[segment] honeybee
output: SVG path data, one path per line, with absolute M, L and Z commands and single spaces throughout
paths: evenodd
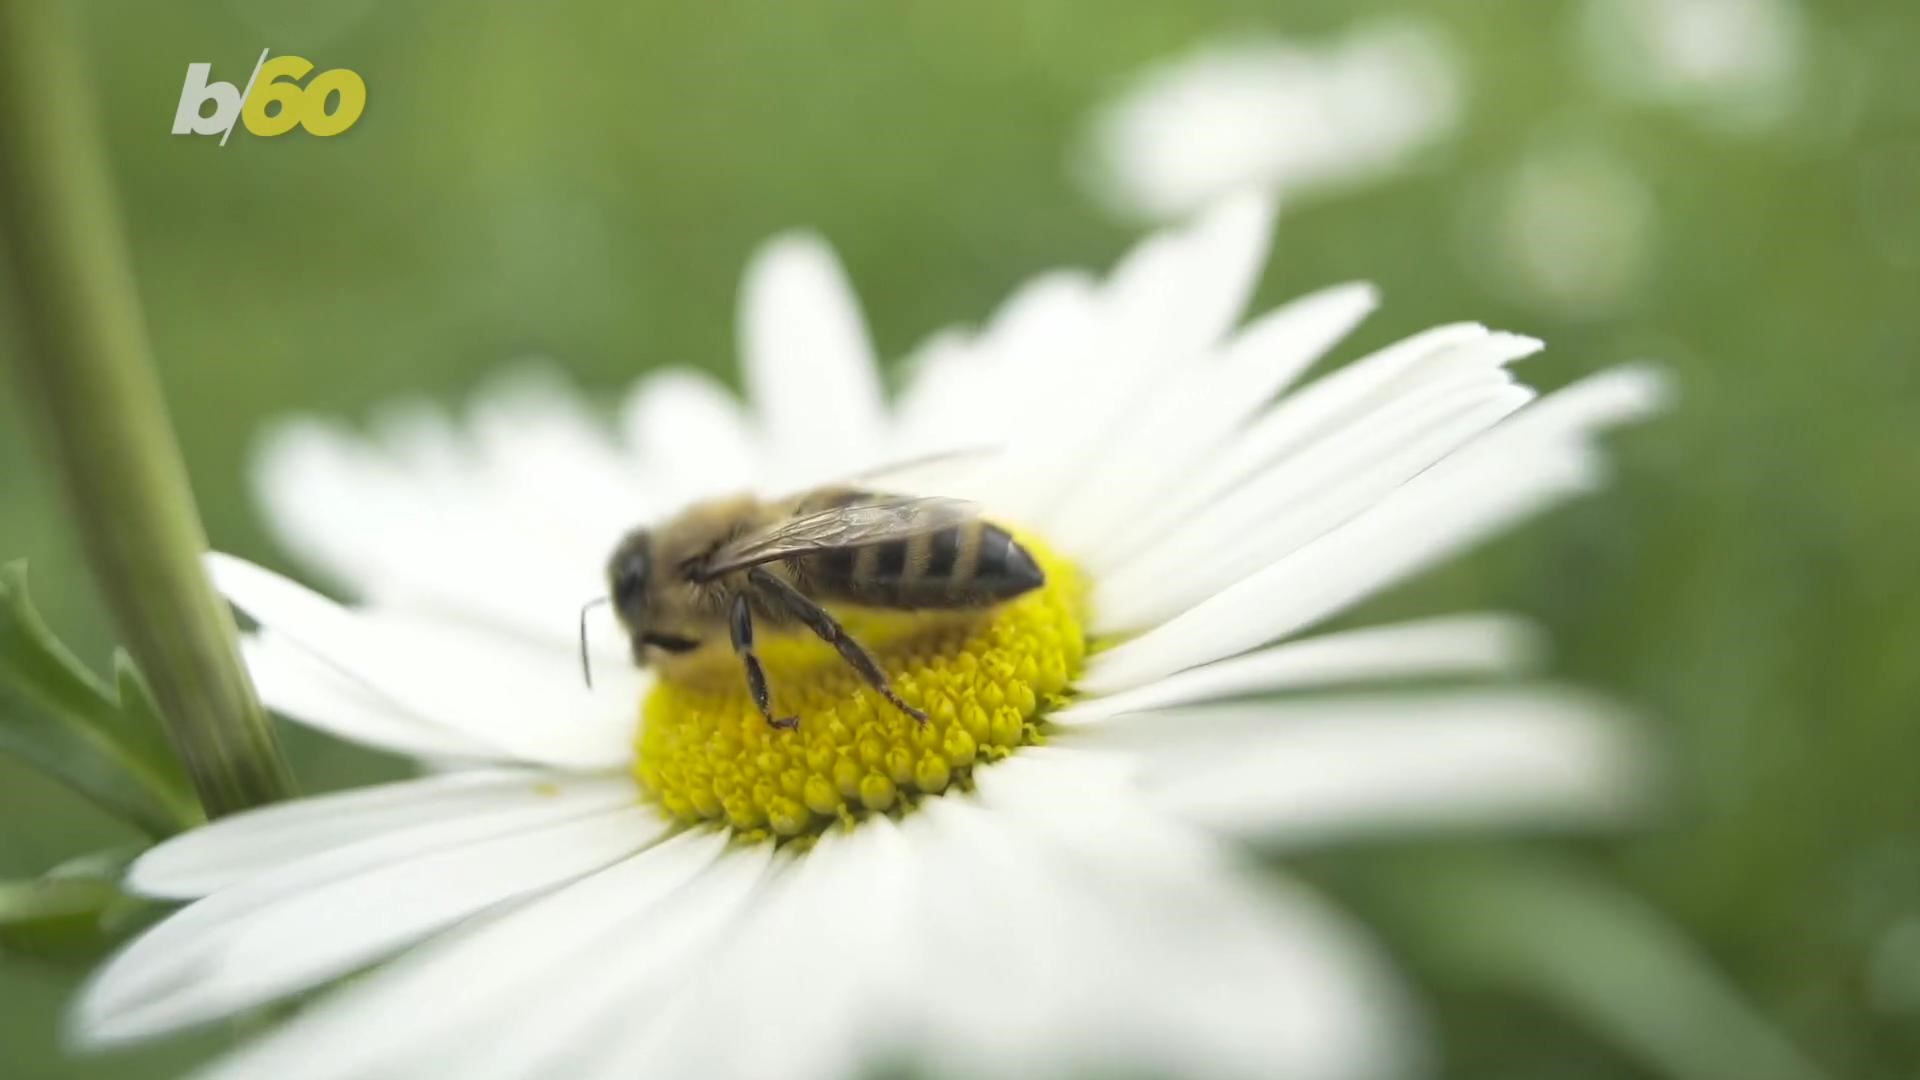
M 765 671 L 755 650 L 756 627 L 805 628 L 832 646 L 857 674 L 894 707 L 924 724 L 927 715 L 897 696 L 876 660 L 821 603 L 910 611 L 982 610 L 1042 586 L 1045 574 L 1031 554 L 1003 528 L 980 518 L 974 504 L 948 498 L 887 495 L 848 487 L 827 487 L 775 502 L 741 496 L 700 503 L 660 527 L 635 529 L 621 540 L 606 566 L 609 596 L 639 665 L 693 651 L 724 633 L 741 662 L 750 696 L 768 724 L 780 730 L 797 727 L 798 717 L 774 715 Z

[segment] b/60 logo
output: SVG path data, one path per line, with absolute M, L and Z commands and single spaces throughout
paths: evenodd
M 338 67 L 307 78 L 316 65 L 301 56 L 284 55 L 268 59 L 269 50 L 264 48 L 244 89 L 223 81 L 209 81 L 211 63 L 189 63 L 171 131 L 175 134 L 219 135 L 223 147 L 239 120 L 251 134 L 262 137 L 280 136 L 298 126 L 314 136 L 334 136 L 353 126 L 365 109 L 367 90 L 363 79 L 354 71 Z

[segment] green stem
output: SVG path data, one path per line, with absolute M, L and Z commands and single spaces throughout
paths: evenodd
M 154 373 L 144 321 L 118 222 L 90 99 L 64 5 L 50 0 L 0 0 L 0 244 L 10 265 L 22 338 L 14 363 L 75 517 L 87 557 L 122 637 L 146 677 L 207 813 L 215 816 L 287 796 L 291 777 L 239 658 L 232 615 L 209 586 L 200 558 L 207 544 Z

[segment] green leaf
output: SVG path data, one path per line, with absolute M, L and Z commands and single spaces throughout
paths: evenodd
M 1560 858 L 1495 850 L 1429 852 L 1382 862 L 1360 872 L 1358 880 L 1387 931 L 1420 967 L 1442 982 L 1515 991 L 1548 1003 L 1658 1072 L 1682 1080 L 1820 1080 L 1824 1075 L 1746 1002 L 1701 949 L 1653 907 L 1597 873 Z
M 128 848 L 95 853 L 61 865 L 35 881 L 0 882 L 0 952 L 39 959 L 62 960 L 94 957 L 119 940 L 150 906 L 146 901 L 124 894 L 117 884 L 137 849 Z
M 196 824 L 203 816 L 185 775 L 164 738 L 153 703 L 131 661 L 123 654 L 115 656 L 115 686 L 109 687 L 81 664 L 54 636 L 30 604 L 23 562 L 0 567 L 0 751 L 18 756 L 114 814 L 158 839 Z

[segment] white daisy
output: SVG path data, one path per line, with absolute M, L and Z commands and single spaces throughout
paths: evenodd
M 1640 794 L 1636 740 L 1605 704 L 1563 689 L 1501 680 L 1528 663 L 1530 636 L 1514 619 L 1481 614 L 1311 635 L 1345 608 L 1598 479 L 1595 432 L 1650 409 L 1658 389 L 1642 371 L 1605 373 L 1534 405 L 1504 368 L 1539 343 L 1467 324 L 1432 329 L 1287 392 L 1375 303 L 1367 286 L 1334 287 L 1238 325 L 1272 222 L 1264 204 L 1240 201 L 1142 244 L 1102 281 L 1068 271 L 1035 280 L 982 327 L 935 335 L 889 406 L 854 301 L 830 252 L 804 236 L 772 242 L 747 273 L 741 326 L 749 406 L 695 374 L 657 374 L 634 390 L 616 443 L 549 381 L 524 381 L 484 398 L 464 426 L 417 407 L 384 416 L 371 440 L 313 421 L 286 426 L 263 455 L 261 491 L 288 544 L 359 597 L 347 607 L 232 557 L 212 560 L 220 588 L 258 623 L 247 658 L 268 704 L 305 724 L 428 763 L 424 778 L 257 809 L 164 843 L 135 864 L 132 887 L 192 902 L 113 957 L 79 1001 L 74 1030 L 86 1044 L 116 1044 L 223 1018 L 363 971 L 212 1066 L 214 1076 L 846 1076 L 876 1062 L 910 1059 L 936 1071 L 1024 1075 L 1106 1065 L 1186 1075 L 1368 1077 L 1420 1070 L 1416 1011 L 1367 936 L 1309 890 L 1253 863 L 1242 842 L 1297 848 L 1384 829 L 1587 824 L 1632 813 Z M 997 454 L 914 485 L 973 498 L 1041 553 L 1049 582 L 938 647 L 876 650 L 899 692 L 933 714 L 925 728 L 883 706 L 814 643 L 763 641 L 797 732 L 772 731 L 750 708 L 738 674 L 706 684 L 634 671 L 617 639 L 596 644 L 597 690 L 582 687 L 572 620 L 618 535 L 696 498 L 748 487 L 773 494 L 937 449 L 985 446 Z
M 1658 260 L 1659 204 L 1652 190 L 1628 158 L 1595 141 L 1571 133 L 1535 136 L 1516 163 L 1476 191 L 1459 233 L 1463 250 L 1498 289 L 1514 300 L 1546 309 L 1563 318 L 1603 319 L 1643 296 Z
M 1591 77 L 1620 99 L 1676 107 L 1701 124 L 1737 134 L 1764 134 L 1789 119 L 1800 104 L 1811 47 L 1808 21 L 1798 0 L 1588 0 L 1571 26 Z
M 1252 189 L 1292 195 L 1359 186 L 1400 170 L 1410 157 L 1450 134 L 1461 118 L 1461 65 L 1440 27 L 1427 21 L 1399 18 L 1358 26 L 1338 40 L 1320 43 L 1250 36 L 1204 43 L 1185 55 L 1149 67 L 1100 108 L 1091 124 L 1079 173 L 1095 197 L 1122 217 L 1153 222 L 1183 217 L 1235 192 Z

